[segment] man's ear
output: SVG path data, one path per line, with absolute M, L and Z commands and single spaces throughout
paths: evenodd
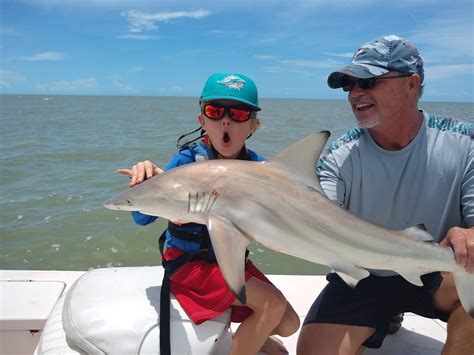
M 418 94 L 421 89 L 421 77 L 418 75 L 420 74 L 415 73 L 409 77 L 410 79 L 409 86 L 409 90 L 410 92 L 414 91 L 418 96 Z

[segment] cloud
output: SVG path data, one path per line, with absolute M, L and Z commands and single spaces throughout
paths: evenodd
M 283 66 L 295 68 L 299 67 L 310 68 L 332 68 L 342 65 L 338 62 L 333 60 L 318 60 L 296 59 L 281 59 L 272 55 L 256 55 L 255 58 L 261 60 L 265 60 L 272 61 L 278 64 L 279 69 L 283 64 Z
M 346 52 L 347 53 L 342 53 L 326 52 L 327 53 L 322 53 L 325 55 L 335 57 L 349 58 L 349 59 L 353 57 L 354 53 Z
M 198 10 L 189 12 L 183 11 L 168 12 L 148 13 L 138 11 L 134 10 L 128 10 L 121 13 L 122 16 L 126 17 L 127 21 L 129 24 L 129 31 L 133 33 L 139 33 L 143 31 L 147 31 L 159 29 L 157 24 L 156 26 L 156 22 L 165 22 L 169 20 L 180 18 L 188 18 L 199 19 L 207 16 L 211 14 L 211 12 L 206 10 Z
M 164 94 L 166 96 L 170 94 L 170 92 L 173 93 L 181 93 L 185 90 L 184 89 L 182 86 L 176 85 L 174 85 L 167 88 L 161 88 L 159 89 L 160 93 Z
M 12 86 L 12 82 L 23 81 L 25 80 L 25 77 L 21 74 L 17 72 L 8 70 L 0 70 L 0 88 L 9 88 Z
M 261 60 L 278 60 L 275 56 L 271 55 L 255 55 L 255 58 Z
M 153 40 L 161 38 L 158 36 L 148 35 L 132 34 L 128 34 L 126 35 L 122 35 L 116 36 L 116 38 L 123 39 L 142 40 Z
M 58 61 L 63 59 L 64 58 L 64 54 L 59 52 L 40 52 L 42 53 L 37 53 L 31 56 L 25 57 L 20 57 L 21 60 L 34 61 Z
M 140 66 L 137 66 L 129 68 L 129 72 L 135 73 L 140 72 L 144 70 L 144 68 Z
M 280 60 L 281 63 L 286 64 L 292 66 L 300 67 L 315 68 L 332 68 L 338 65 L 338 62 L 336 62 L 331 60 L 319 61 L 315 60 L 293 59 L 287 59 L 285 60 Z
M 420 52 L 426 63 L 451 63 L 457 60 L 464 62 L 467 58 L 472 61 L 474 57 L 474 48 L 472 40 L 474 29 L 474 25 L 472 21 L 472 14 L 461 14 L 455 15 L 450 12 L 445 14 L 442 18 L 436 18 L 421 24 L 408 38 L 419 48 L 421 47 Z
M 138 92 L 135 88 L 122 82 L 122 78 L 120 74 L 113 74 L 111 78 L 112 80 L 113 85 L 122 91 L 127 92 L 134 93 Z
M 425 77 L 429 80 L 437 80 L 449 78 L 457 76 L 465 76 L 466 74 L 470 74 L 474 73 L 474 64 L 471 63 L 467 64 L 459 64 L 441 65 L 437 65 L 429 66 L 425 68 Z
M 72 81 L 67 81 L 63 80 L 50 83 L 42 83 L 35 86 L 36 90 L 53 91 L 67 91 L 81 89 L 87 89 L 96 87 L 97 85 L 96 79 L 92 77 L 92 78 L 74 80 Z
M 233 31 L 228 30 L 214 29 L 215 30 L 211 30 L 207 31 L 208 34 L 213 36 L 220 37 L 234 37 L 240 39 L 244 38 L 249 35 L 249 31 L 243 31 L 231 30 Z
M 1 25 L 0 26 L 0 37 L 14 36 L 18 36 L 20 34 L 14 27 L 3 24 Z

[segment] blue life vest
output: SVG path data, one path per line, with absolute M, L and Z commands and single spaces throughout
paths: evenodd
M 167 248 L 176 247 L 189 254 L 201 253 L 207 251 L 213 254 L 212 247 L 210 240 L 208 231 L 206 226 L 201 224 L 191 223 L 180 225 L 169 222 L 169 226 L 165 233 L 166 237 L 166 244 Z M 196 162 L 215 159 L 217 158 L 217 153 L 214 149 L 209 147 L 201 140 L 197 143 L 193 143 L 186 147 L 180 150 L 179 154 L 184 155 Z M 244 147 L 239 155 L 238 160 L 262 161 L 266 159 L 251 150 Z

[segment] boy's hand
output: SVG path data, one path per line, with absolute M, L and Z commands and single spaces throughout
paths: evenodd
M 131 179 L 128 187 L 132 187 L 143 182 L 144 181 L 150 178 L 163 172 L 163 170 L 159 167 L 147 159 L 146 161 L 136 163 L 131 169 L 118 169 L 117 171 L 119 174 L 128 175 Z

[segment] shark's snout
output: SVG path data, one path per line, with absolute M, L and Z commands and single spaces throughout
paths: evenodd
M 105 208 L 113 210 L 130 210 L 131 207 L 133 207 L 133 201 L 131 197 L 125 198 L 117 197 L 114 197 L 107 199 L 103 204 Z

